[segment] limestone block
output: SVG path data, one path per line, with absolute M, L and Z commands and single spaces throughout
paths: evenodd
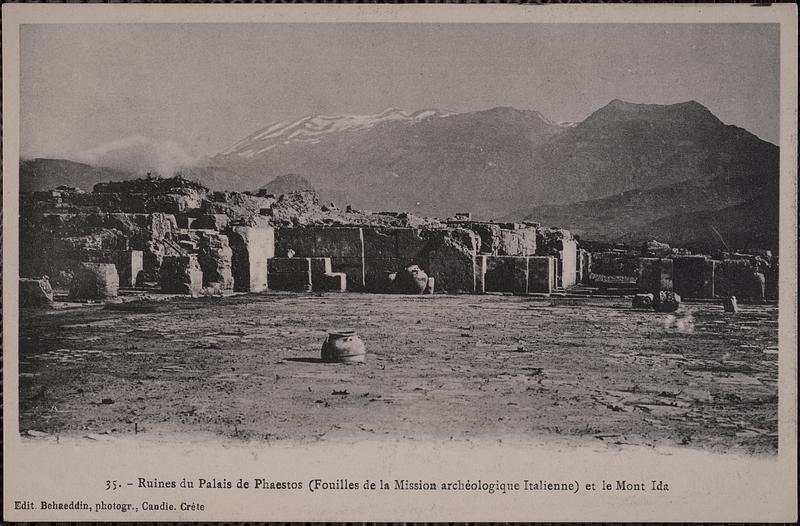
M 119 280 L 116 268 L 114 264 L 106 263 L 90 263 L 82 262 L 76 269 L 70 289 L 69 296 L 74 299 L 95 299 L 99 300 L 113 298 L 118 296 Z
M 259 292 L 267 289 L 268 283 L 268 259 L 275 256 L 275 244 L 274 229 L 270 227 L 233 226 L 227 231 L 232 253 L 232 273 L 234 281 L 234 290 L 242 292 Z
M 299 257 L 327 257 L 331 258 L 333 270 L 337 272 L 343 272 L 348 276 L 348 289 L 362 289 L 365 285 L 364 250 L 364 242 L 362 229 L 358 227 L 309 227 L 295 228 L 278 228 L 275 233 L 275 255 L 284 256 L 291 250 Z
M 160 271 L 159 278 L 161 290 L 166 293 L 187 294 L 194 296 L 199 295 L 203 288 L 203 274 L 196 254 L 188 254 L 190 255 L 172 256 L 164 256 Z
M 486 256 L 486 271 L 484 281 L 484 287 L 486 292 L 511 292 L 519 294 L 524 294 L 528 292 L 528 258 L 524 257 L 508 256 Z
M 536 256 L 528 259 L 528 292 L 535 293 L 551 293 L 554 287 L 555 273 L 555 262 L 553 256 Z
M 311 268 L 311 262 L 312 258 L 304 257 L 294 257 L 290 258 L 280 257 L 277 257 L 268 259 L 268 266 L 269 288 L 273 290 L 302 291 L 311 291 L 313 282 Z
M 218 283 L 221 290 L 232 290 L 234 283 L 232 272 L 232 257 L 233 253 L 228 241 L 228 237 L 224 235 L 209 231 L 202 231 L 198 245 L 198 262 L 203 273 L 203 284 L 208 285 L 212 283 Z

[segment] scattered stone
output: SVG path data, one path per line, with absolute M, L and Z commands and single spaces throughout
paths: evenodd
M 48 433 L 35 430 L 28 430 L 23 432 L 23 434 L 27 436 L 41 438 L 50 436 L 50 434 Z
M 656 312 L 673 312 L 677 310 L 681 302 L 681 298 L 677 293 L 670 291 L 660 291 L 654 295 L 653 307 Z
M 662 258 L 672 255 L 672 248 L 668 244 L 656 241 L 655 239 L 642 244 L 642 256 Z
M 644 309 L 648 309 L 652 308 L 654 300 L 654 295 L 649 293 L 645 294 L 637 294 L 633 296 L 632 303 L 632 308 Z

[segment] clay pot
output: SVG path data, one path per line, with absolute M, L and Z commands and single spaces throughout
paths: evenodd
M 398 273 L 394 283 L 396 292 L 408 294 L 422 294 L 428 285 L 428 276 L 418 265 L 413 265 L 406 268 Z
M 656 312 L 673 312 L 677 310 L 681 302 L 681 298 L 677 293 L 670 291 L 660 291 L 654 295 L 653 307 Z
M 364 363 L 366 351 L 364 343 L 354 330 L 350 329 L 342 329 L 340 330 L 330 331 L 328 336 L 322 345 L 321 354 L 322 360 L 326 362 L 349 363 Z

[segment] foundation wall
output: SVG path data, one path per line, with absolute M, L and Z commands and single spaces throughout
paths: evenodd
M 362 229 L 357 227 L 305 227 L 301 228 L 280 228 L 275 231 L 275 255 L 283 257 L 292 249 L 296 257 L 330 257 L 334 272 L 342 272 L 346 274 L 348 289 L 353 290 L 363 289 L 365 285 L 364 242 Z

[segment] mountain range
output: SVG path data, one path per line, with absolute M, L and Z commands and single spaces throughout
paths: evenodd
M 259 188 L 278 175 L 295 174 L 317 189 L 323 198 L 369 210 L 403 210 L 422 215 L 448 216 L 465 210 L 480 218 L 526 219 L 571 229 L 589 239 L 637 241 L 655 236 L 667 242 L 686 243 L 714 238 L 708 222 L 724 216 L 734 220 L 713 226 L 721 233 L 745 243 L 777 239 L 778 170 L 779 148 L 736 126 L 725 125 L 704 106 L 694 101 L 669 105 L 637 104 L 614 100 L 579 123 L 554 123 L 539 112 L 500 107 L 478 112 L 453 113 L 429 109 L 412 112 L 392 108 L 375 115 L 312 116 L 276 123 L 255 132 L 199 165 L 186 170 L 183 174 L 215 189 L 248 190 Z M 53 176 L 36 180 L 55 182 Z M 21 179 L 27 178 L 24 161 Z

